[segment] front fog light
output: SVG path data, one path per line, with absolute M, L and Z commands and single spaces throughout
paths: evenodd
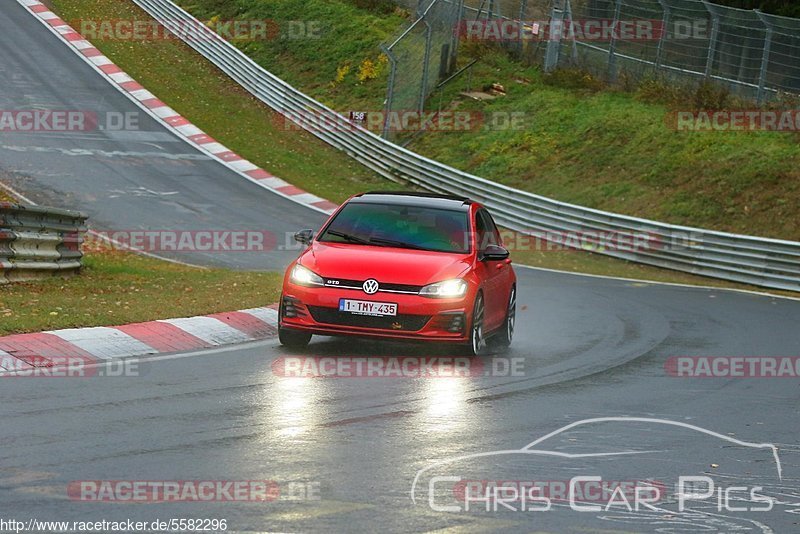
M 452 279 L 428 285 L 422 288 L 420 292 L 420 295 L 431 297 L 446 298 L 450 298 L 463 297 L 466 293 L 468 285 L 466 281 L 462 279 Z
M 307 286 L 316 285 L 324 285 L 324 281 L 320 276 L 299 264 L 296 264 L 292 270 L 290 278 L 291 281 L 299 285 Z

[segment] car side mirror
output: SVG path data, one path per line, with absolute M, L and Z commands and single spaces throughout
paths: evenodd
M 298 231 L 294 235 L 294 239 L 298 242 L 306 245 L 310 245 L 313 240 L 314 235 L 314 231 L 311 229 L 306 229 Z
M 502 246 L 492 244 L 488 244 L 485 248 L 479 255 L 479 261 L 502 261 L 508 259 L 510 255 L 510 252 Z

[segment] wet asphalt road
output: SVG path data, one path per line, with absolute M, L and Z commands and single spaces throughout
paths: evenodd
M 788 355 L 800 352 L 800 303 L 721 291 L 654 286 L 521 269 L 525 290 L 520 296 L 519 332 L 512 351 L 502 357 L 522 362 L 515 376 L 483 376 L 452 378 L 284 378 L 275 359 L 294 356 L 270 341 L 221 352 L 210 352 L 141 364 L 141 376 L 120 378 L 5 378 L 0 385 L 0 416 L 2 420 L 0 499 L 7 516 L 65 520 L 192 517 L 225 518 L 236 531 L 301 531 L 372 532 L 378 526 L 390 532 L 415 532 L 451 528 L 472 531 L 610 532 L 675 531 L 734 532 L 791 532 L 797 529 L 800 494 L 800 447 L 798 443 L 800 392 L 796 378 L 760 379 L 675 378 L 667 375 L 663 364 L 672 355 Z M 672 497 L 658 503 L 658 512 L 627 513 L 621 506 L 606 512 L 577 512 L 557 501 L 549 512 L 436 512 L 428 506 L 428 485 L 433 474 L 470 480 L 565 481 L 575 476 L 598 475 L 609 481 L 655 480 L 672 487 L 680 476 L 710 475 L 717 485 L 762 486 L 762 493 L 780 500 L 770 512 L 729 512 L 710 500 L 691 504 L 680 514 Z M 67 498 L 67 484 L 77 480 L 274 480 L 284 494 L 269 503 L 124 504 L 72 502 Z M 520 448 L 562 426 L 589 418 L 631 416 L 683 422 L 744 441 L 778 445 L 783 479 L 779 479 L 770 451 L 748 448 L 690 429 L 656 423 L 590 423 L 547 440 L 538 448 L 564 452 L 590 453 L 641 451 L 641 455 L 575 459 L 513 455 L 456 462 L 423 474 L 414 505 L 409 494 L 418 470 L 457 456 Z M 319 338 L 300 356 L 449 356 L 446 349 Z M 301 484 L 309 484 L 320 500 L 292 499 Z M 453 505 L 452 490 L 446 487 L 435 503 Z M 485 369 L 499 368 L 500 356 L 484 357 Z M 746 506 L 733 494 L 730 507 Z
M 798 379 L 692 379 L 667 376 L 664 364 L 670 356 L 800 356 L 800 302 L 724 291 L 661 286 L 520 269 L 518 333 L 510 353 L 481 359 L 485 369 L 498 369 L 497 375 L 450 378 L 284 378 L 277 373 L 279 358 L 293 356 L 273 341 L 140 363 L 141 375 L 118 378 L 0 378 L 0 519 L 99 520 L 197 518 L 226 519 L 232 531 L 394 532 L 451 531 L 572 532 L 796 532 L 800 521 L 800 387 Z M 163 154 L 188 156 L 173 171 L 153 162 L 164 158 L 149 156 L 118 158 L 66 155 L 61 149 L 143 150 L 143 140 L 2 135 L 0 167 L 24 193 L 43 203 L 86 209 L 99 224 L 122 227 L 207 228 L 210 221 L 263 226 L 278 233 L 321 223 L 321 217 L 248 183 L 174 139 L 152 122 L 145 125 Z M 692 501 L 682 513 L 671 493 L 650 509 L 629 512 L 619 505 L 606 510 L 577 512 L 555 497 L 550 511 L 484 510 L 476 503 L 470 511 L 436 511 L 427 502 L 433 476 L 457 476 L 464 480 L 549 481 L 552 486 L 578 475 L 601 475 L 605 481 L 655 480 L 671 489 L 680 476 L 709 475 L 717 485 L 755 487 L 778 502 L 770 512 L 737 509 L 758 507 L 735 492 L 729 501 Z M 90 106 L 113 110 L 135 109 L 11 1 L 0 15 L 0 75 L 0 105 L 14 109 L 39 105 L 73 109 Z M 237 503 L 125 504 L 72 502 L 66 493 L 69 482 L 85 480 L 271 480 L 282 492 L 275 501 Z M 318 338 L 299 356 L 449 356 L 446 348 Z M 720 435 L 654 421 L 588 423 L 551 437 L 535 447 L 562 455 L 509 454 L 454 460 L 459 456 L 518 449 L 572 422 L 614 416 L 631 416 L 692 424 Z M 291 260 L 288 252 L 253 258 L 188 256 L 185 260 L 247 268 L 278 268 Z M 434 506 L 458 504 L 452 482 L 435 482 Z M 733 443 L 725 438 L 778 445 L 782 477 L 769 451 Z M 513 360 L 518 366 L 515 376 L 502 376 L 501 365 Z M 562 454 L 631 453 L 636 455 L 567 457 Z M 302 498 L 300 488 L 311 488 L 314 498 Z M 144 189 L 178 194 L 151 196 Z M 420 473 L 412 502 L 412 483 Z

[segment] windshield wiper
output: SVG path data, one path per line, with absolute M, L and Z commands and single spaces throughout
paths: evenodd
M 344 239 L 349 242 L 367 245 L 372 244 L 368 240 L 355 236 L 346 233 L 333 230 L 329 230 L 325 233 Z
M 410 243 L 390 239 L 378 238 L 370 238 L 369 242 L 383 245 L 401 248 L 406 248 L 410 249 L 431 251 L 431 249 Z

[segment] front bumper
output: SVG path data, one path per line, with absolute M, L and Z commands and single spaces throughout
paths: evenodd
M 379 292 L 374 295 L 368 295 L 361 291 L 327 287 L 306 287 L 288 283 L 284 287 L 280 310 L 280 327 L 323 335 L 351 335 L 365 337 L 411 340 L 425 340 L 457 343 L 469 341 L 468 333 L 474 296 L 470 290 L 464 297 L 453 299 L 438 299 L 408 294 Z M 397 304 L 397 316 L 376 317 L 339 311 L 340 298 Z

